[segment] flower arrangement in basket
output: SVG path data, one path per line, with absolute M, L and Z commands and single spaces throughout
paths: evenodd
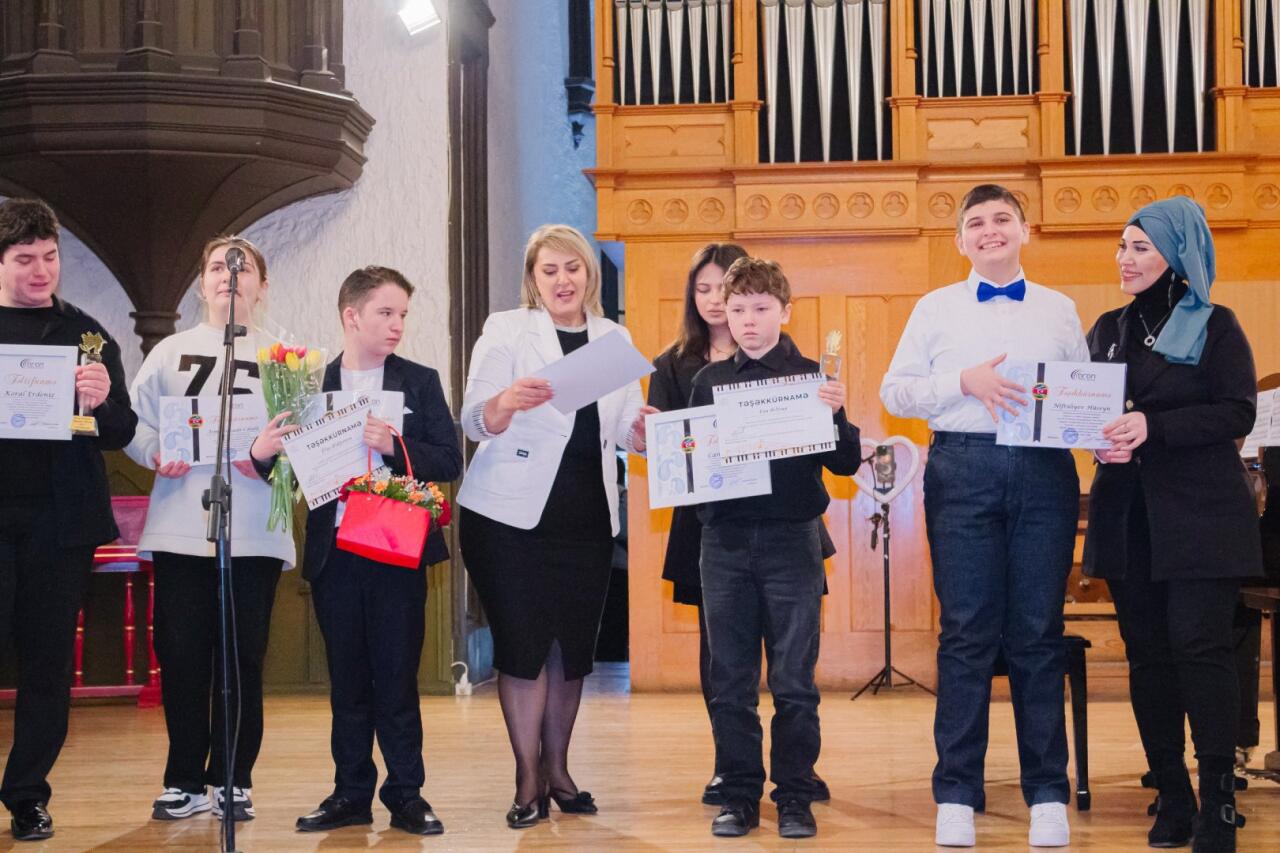
M 260 348 L 256 354 L 268 418 L 274 418 L 286 410 L 291 414 L 281 423 L 293 425 L 300 425 L 307 398 L 320 393 L 323 379 L 324 355 L 321 350 L 289 346 L 277 342 L 270 347 Z M 267 529 L 274 532 L 281 524 L 286 532 L 291 532 L 294 500 L 297 488 L 292 468 L 287 456 L 282 451 L 277 458 L 269 478 L 272 490 Z
M 393 433 L 401 445 L 407 471 L 406 475 L 394 475 L 385 469 L 372 471 L 372 452 L 369 453 L 369 471 L 343 485 L 338 499 L 347 505 L 336 536 L 337 547 L 373 560 L 409 569 L 417 569 L 433 522 L 439 529 L 451 523 L 451 506 L 436 483 L 415 480 L 404 439 L 392 428 Z

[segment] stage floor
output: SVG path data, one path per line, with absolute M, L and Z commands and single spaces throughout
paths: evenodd
M 496 695 L 490 686 L 465 699 L 423 697 L 428 782 L 424 793 L 446 826 L 445 836 L 419 839 L 389 828 L 387 812 L 375 804 L 374 825 L 321 834 L 296 834 L 293 822 L 331 792 L 328 699 L 320 695 L 268 697 L 265 743 L 255 774 L 256 820 L 239 826 L 238 847 L 243 851 L 461 850 L 466 851 L 543 850 L 616 851 L 742 849 L 931 851 L 934 809 L 930 794 L 933 698 L 912 689 L 850 702 L 847 694 L 826 693 L 821 709 L 825 744 L 819 770 L 833 790 L 833 801 L 815 806 L 820 834 L 813 840 L 785 842 L 777 837 L 773 806 L 764 805 L 761 828 L 745 840 L 713 839 L 708 830 L 715 811 L 697 802 L 711 767 L 711 741 L 700 697 L 690 694 L 628 694 L 617 673 L 592 677 L 579 720 L 570 766 L 577 782 L 596 796 L 602 813 L 592 817 L 559 815 L 522 833 L 506 829 L 503 817 L 511 802 L 513 767 Z M 217 850 L 217 826 L 208 814 L 171 824 L 149 820 L 150 802 L 159 793 L 166 743 L 162 713 L 121 706 L 75 707 L 70 738 L 52 777 L 56 838 L 42 845 L 20 844 L 0 829 L 0 850 L 91 851 Z M 1103 700 L 1090 703 L 1093 810 L 1082 814 L 1070 807 L 1074 851 L 1131 851 L 1145 849 L 1149 793 L 1138 786 L 1144 763 L 1131 713 L 1115 685 L 1098 684 Z M 979 850 L 1026 850 L 1027 811 L 1019 794 L 1011 710 L 1007 700 L 993 704 L 987 812 L 977 819 Z M 1240 851 L 1280 850 L 1280 785 L 1255 781 L 1239 802 L 1249 824 L 1240 834 Z M 12 710 L 0 711 L 0 750 L 12 741 Z M 1271 748 L 1272 702 L 1263 706 L 1264 749 Z

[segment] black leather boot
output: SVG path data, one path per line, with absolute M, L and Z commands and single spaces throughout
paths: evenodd
M 1170 756 L 1152 762 L 1152 772 L 1143 778 L 1143 786 L 1156 788 L 1158 792 L 1155 801 L 1148 807 L 1148 815 L 1154 816 L 1155 820 L 1148 836 L 1148 846 L 1155 848 L 1175 848 L 1185 846 L 1191 842 L 1197 805 L 1189 774 L 1182 756 Z
M 1193 853 L 1236 853 L 1236 829 L 1245 825 L 1245 818 L 1237 813 L 1235 805 L 1235 791 L 1247 789 L 1247 781 L 1234 775 L 1232 757 L 1201 759 L 1199 768 L 1200 810 L 1195 819 Z

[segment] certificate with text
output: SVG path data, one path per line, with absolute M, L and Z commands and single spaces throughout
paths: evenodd
M 199 396 L 161 396 L 159 413 L 160 465 L 175 461 L 185 462 L 194 467 L 215 464 L 221 423 L 221 398 L 217 395 Z M 231 407 L 230 460 L 235 461 L 249 458 L 249 449 L 268 421 L 264 397 L 256 394 L 232 394 L 230 402 Z
M 368 448 L 363 441 L 364 427 L 372 401 L 366 396 L 359 396 L 351 403 L 334 410 L 285 437 L 283 445 L 309 508 L 313 509 L 337 498 L 343 485 L 368 470 Z
M 0 345 L 0 439 L 71 440 L 70 426 L 76 403 L 75 376 L 78 354 L 75 346 Z
M 767 460 L 726 465 L 721 458 L 714 405 L 650 414 L 646 418 L 649 499 L 650 509 L 674 506 L 683 506 L 771 493 L 770 469 Z
M 1110 442 L 1102 436 L 1102 427 L 1124 414 L 1126 365 L 1092 362 L 1006 362 L 997 369 L 1002 375 L 1027 389 L 1028 404 L 1020 408 L 1016 416 L 1002 410 L 996 433 L 997 444 L 1012 446 L 1097 449 L 1110 447 Z
M 836 435 L 832 411 L 817 395 L 818 388 L 829 380 L 824 375 L 813 373 L 728 384 L 713 388 L 722 463 L 727 464 L 782 458 L 826 452 L 836 447 Z
M 369 413 L 392 426 L 398 432 L 403 433 L 404 416 L 409 413 L 405 406 L 405 397 L 402 391 L 387 390 L 359 391 L 326 391 L 308 399 L 307 408 L 302 422 L 308 422 L 352 403 L 360 396 L 368 397 L 370 404 Z

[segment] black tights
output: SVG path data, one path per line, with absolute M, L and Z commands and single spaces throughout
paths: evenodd
M 516 762 L 516 803 L 528 805 L 543 793 L 544 784 L 557 792 L 574 795 L 578 790 L 568 772 L 568 749 L 582 694 L 583 678 L 566 680 L 559 642 L 553 642 L 543 669 L 536 679 L 523 679 L 500 672 L 498 679 L 499 698 Z

